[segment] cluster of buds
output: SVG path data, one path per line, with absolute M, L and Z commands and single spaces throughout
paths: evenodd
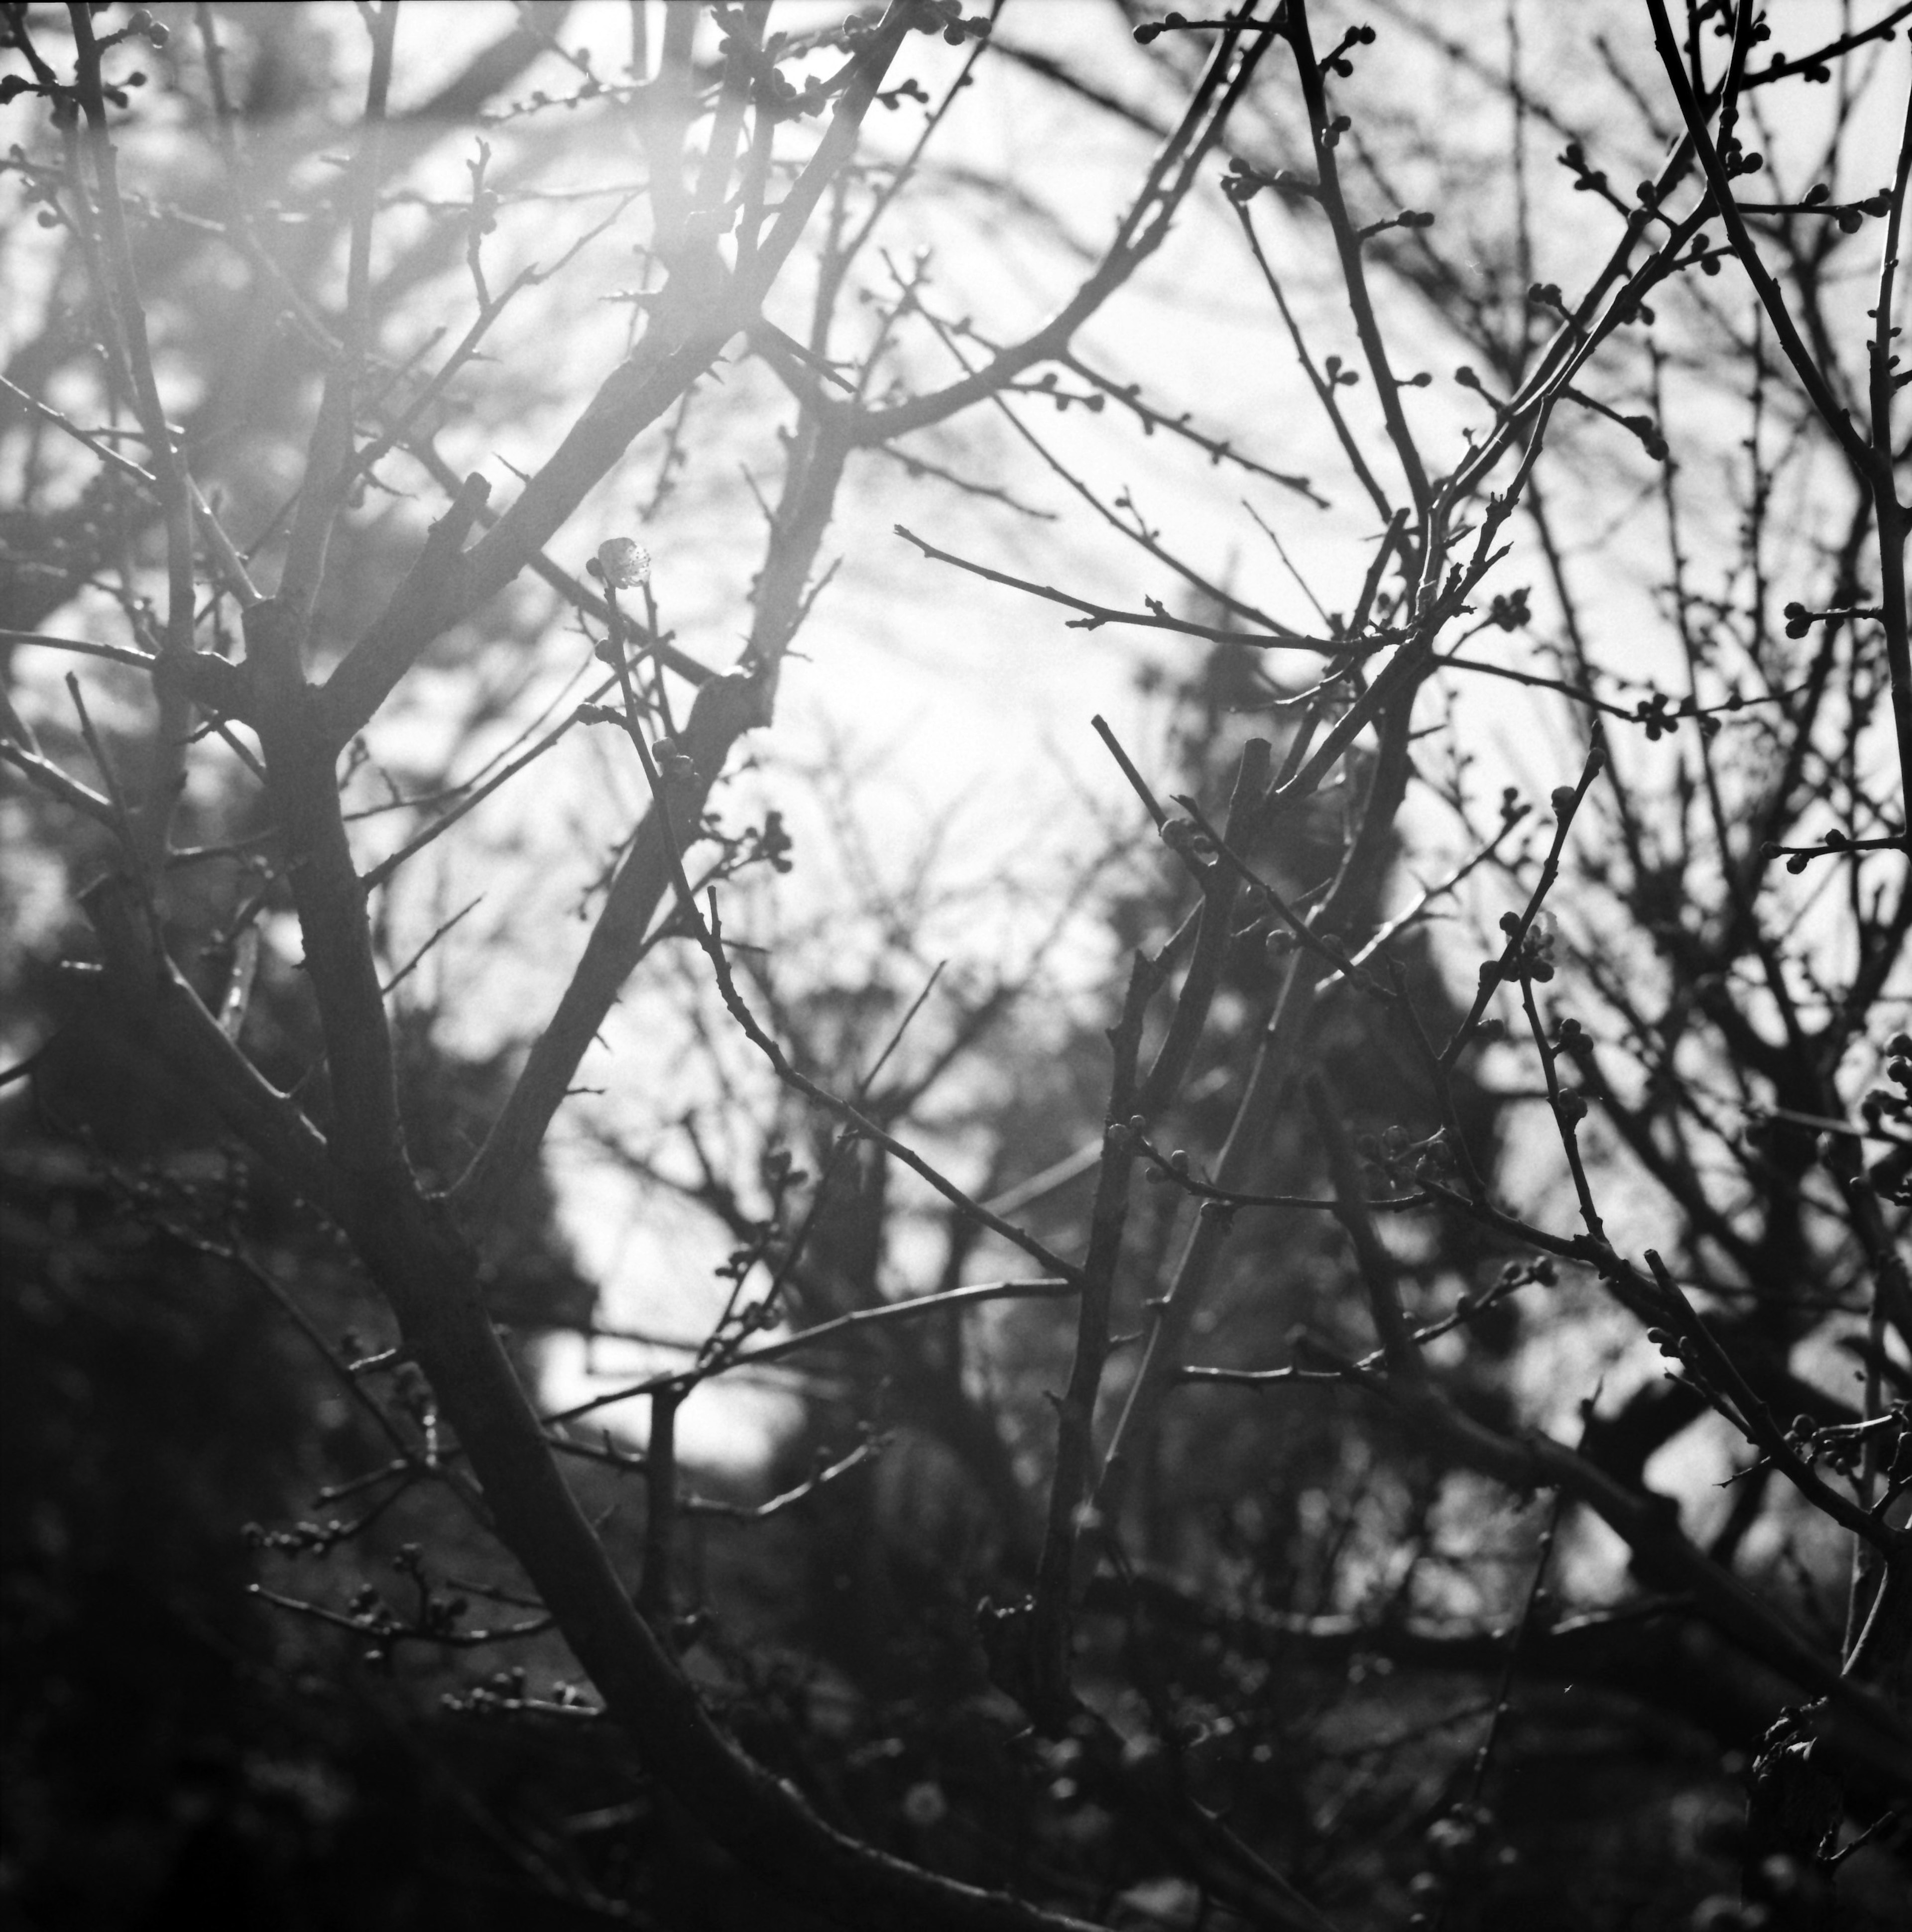
M 1354 47 L 1373 45 L 1376 34 L 1371 26 L 1359 25 L 1347 28 L 1337 46 L 1319 63 L 1319 71 L 1323 76 L 1331 74 L 1343 80 L 1351 78 L 1354 70 L 1348 54 Z
M 1730 137 L 1721 146 L 1719 157 L 1724 171 L 1729 178 L 1761 172 L 1764 165 L 1763 155 L 1756 152 L 1748 152 L 1736 137 Z M 1760 38 L 1766 24 L 1762 21 L 1754 30 L 1754 38 Z
M 1543 1256 L 1528 1262 L 1510 1262 L 1502 1269 L 1492 1292 L 1496 1295 L 1511 1292 L 1529 1283 L 1548 1287 L 1557 1285 L 1559 1277 L 1557 1265 L 1552 1258 Z
M 1833 216 L 1841 232 L 1849 234 L 1858 232 L 1866 215 L 1883 216 L 1889 213 L 1892 200 L 1889 192 L 1882 190 L 1872 196 L 1853 202 L 1835 205 L 1829 203 L 1829 189 L 1823 183 L 1815 184 L 1805 196 L 1802 205 L 1811 208 L 1826 203 L 1826 212 Z
M 287 1527 L 270 1528 L 251 1521 L 242 1526 L 242 1538 L 248 1546 L 255 1550 L 289 1556 L 324 1556 L 353 1533 L 347 1525 L 335 1519 L 324 1523 L 302 1520 Z
M 1490 959 L 1482 962 L 1479 976 L 1484 985 L 1504 981 L 1516 984 L 1527 981 L 1544 983 L 1554 977 L 1556 969 L 1551 958 L 1555 935 L 1551 921 L 1544 914 L 1537 916 L 1523 933 L 1520 916 L 1510 911 L 1500 916 L 1499 928 L 1511 939 L 1519 938 L 1518 950 L 1511 960 Z M 1566 792 L 1571 800 L 1571 788 L 1560 788 L 1554 795 L 1556 810 L 1561 810 L 1560 793 Z
M 1861 1102 L 1861 1112 L 1868 1130 L 1876 1133 L 1886 1118 L 1900 1124 L 1912 1119 L 1912 1036 L 1900 1031 L 1887 1044 L 1885 1076 L 1901 1090 L 1896 1093 L 1885 1087 L 1869 1090 Z
M 761 829 L 754 829 L 746 836 L 746 860 L 760 860 L 767 862 L 774 872 L 788 874 L 793 868 L 794 842 L 786 829 L 781 812 L 773 808 L 767 812 Z
M 446 1709 L 469 1714 L 496 1714 L 506 1711 L 522 1709 L 527 1703 L 528 1675 L 521 1666 L 497 1670 L 464 1696 L 449 1695 L 443 1702 Z
M 1706 1385 L 1704 1376 L 1698 1366 L 1698 1350 L 1691 1339 L 1678 1336 L 1664 1328 L 1655 1326 L 1647 1328 L 1645 1338 L 1670 1363 L 1676 1364 L 1703 1388 Z
M 1178 816 L 1167 818 L 1160 829 L 1159 837 L 1171 850 L 1199 864 L 1207 863 L 1214 850 L 1207 834 L 1190 818 Z
M 940 34 L 947 45 L 960 47 L 968 40 L 981 41 L 989 37 L 992 23 L 987 16 L 980 14 L 965 16 L 960 0 L 918 0 L 911 26 L 917 32 Z
M 363 1654 L 364 1662 L 375 1666 L 388 1663 L 396 1641 L 405 1634 L 402 1625 L 373 1585 L 367 1583 L 355 1591 L 348 1602 L 347 1613 L 353 1626 L 369 1639 Z
M 1572 140 L 1556 158 L 1558 163 L 1573 173 L 1574 191 L 1604 193 L 1609 191 L 1608 179 L 1604 171 L 1593 168 L 1586 159 L 1581 142 Z
M 1489 608 L 1489 621 L 1497 628 L 1507 632 L 1523 628 L 1531 621 L 1531 613 L 1527 601 L 1529 592 L 1524 586 L 1503 595 L 1497 594 L 1492 598 Z
M 1688 267 L 1697 266 L 1703 274 L 1709 278 L 1716 278 L 1721 272 L 1721 255 L 1726 251 L 1713 248 L 1709 235 L 1702 231 L 1694 237 L 1691 253 L 1682 266 Z
M 1577 1018 L 1568 1015 L 1559 1018 L 1557 1024 L 1556 1038 L 1557 1052 L 1586 1072 L 1592 1060 L 1593 1042 Z
M 131 38 L 143 38 L 155 50 L 163 50 L 170 42 L 171 29 L 155 20 L 150 10 L 143 7 L 134 10 L 123 28 L 102 39 L 101 44 L 103 48 Z
M 1404 1127 L 1397 1124 L 1389 1125 L 1379 1137 L 1365 1132 L 1354 1136 L 1355 1150 L 1368 1163 L 1391 1176 L 1405 1176 L 1411 1178 L 1436 1178 L 1453 1171 L 1454 1159 L 1446 1129 L 1443 1126 L 1421 1140 L 1415 1140 Z
M 1878 620 L 1883 618 L 1883 607 L 1851 604 L 1835 605 L 1822 609 L 1811 609 L 1797 600 L 1792 600 L 1783 607 L 1784 635 L 1793 640 L 1805 636 L 1814 626 L 1867 619 Z
M 1633 716 L 1643 728 L 1649 742 L 1673 734 L 1678 719 L 1696 716 L 1703 734 L 1710 738 L 1720 728 L 1717 717 L 1700 713 L 1695 699 L 1689 694 L 1674 708 L 1667 694 L 1657 690 L 1636 702 Z
M 1139 24 L 1133 31 L 1133 38 L 1136 44 L 1147 46 L 1166 32 L 1189 28 L 1191 25 L 1205 25 L 1202 22 L 1191 23 L 1181 11 L 1171 10 L 1159 21 Z
M 677 740 L 668 736 L 661 736 L 654 740 L 650 750 L 661 779 L 668 785 L 688 787 L 696 784 L 698 776 L 695 765 Z
M 917 0 L 908 25 L 915 32 L 940 34 L 949 45 L 960 46 L 968 40 L 986 40 L 991 30 L 991 22 L 985 15 L 963 16 L 961 0 Z M 845 17 L 836 36 L 844 47 L 852 50 L 869 40 L 877 32 L 882 18 L 882 9 L 874 8 L 859 8 Z
M 566 1682 L 555 1684 L 549 1697 L 539 1698 L 530 1693 L 527 1671 L 519 1667 L 497 1671 L 468 1692 L 446 1694 L 440 1707 L 449 1714 L 482 1717 L 500 1718 L 530 1714 L 576 1718 L 597 1718 L 602 1714 L 584 1686 Z
M 1283 169 L 1269 172 L 1259 170 L 1238 156 L 1232 158 L 1228 171 L 1219 183 L 1226 198 L 1237 207 L 1244 206 L 1265 188 L 1280 190 L 1306 198 L 1316 198 L 1319 191 L 1313 184 Z
M 603 1714 L 584 1686 L 568 1682 L 556 1684 L 549 1698 L 538 1698 L 530 1693 L 527 1672 L 521 1667 L 498 1671 L 467 1694 L 449 1693 L 441 1700 L 441 1708 L 449 1714 L 474 1716 L 505 1717 L 527 1714 L 596 1719 Z
M 134 11 L 125 26 L 98 38 L 95 51 L 102 54 L 129 38 L 144 39 L 155 51 L 164 48 L 170 40 L 171 29 L 155 20 L 149 10 L 143 8 Z M 45 95 L 56 102 L 74 103 L 79 98 L 76 88 L 51 79 L 36 80 L 17 74 L 0 76 L 0 108 L 23 95 Z M 122 110 L 130 106 L 128 90 L 146 86 L 149 76 L 143 70 L 136 70 L 116 82 L 101 81 L 101 93 L 106 100 Z M 42 226 L 55 225 L 44 211 L 38 219 Z
M 726 36 L 722 50 L 727 55 L 740 52 L 746 60 L 758 67 L 752 89 L 752 103 L 758 112 L 770 121 L 791 121 L 820 112 L 828 97 L 822 81 L 817 76 L 809 76 L 800 88 L 772 61 L 740 36 Z
M 1838 1474 L 1849 1476 L 1860 1466 L 1869 1436 L 1884 1436 L 1877 1453 L 1888 1482 L 1897 1490 L 1912 1484 L 1912 1414 L 1905 1402 L 1895 1402 L 1886 1415 L 1856 1424 L 1821 1425 L 1808 1414 L 1794 1417 L 1786 1438 L 1797 1454 L 1810 1465 L 1822 1462 Z
M 1794 874 L 1803 872 L 1814 859 L 1847 852 L 1862 853 L 1868 850 L 1896 848 L 1900 842 L 1896 836 L 1886 836 L 1869 838 L 1856 838 L 1839 827 L 1829 828 L 1818 844 L 1793 848 L 1769 842 L 1762 848 L 1763 856 L 1769 858 L 1787 854 L 1786 871 Z

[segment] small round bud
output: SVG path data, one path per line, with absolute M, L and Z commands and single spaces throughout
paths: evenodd
M 648 551 L 629 538 L 614 538 L 601 544 L 593 560 L 599 568 L 593 573 L 613 589 L 631 589 L 648 582 L 651 574 L 651 559 Z
M 1563 785 L 1553 789 L 1550 794 L 1550 802 L 1557 817 L 1563 816 L 1573 808 L 1577 801 L 1577 793 L 1573 787 Z
M 947 1814 L 948 1804 L 941 1786 L 932 1780 L 923 1780 L 911 1786 L 902 1797 L 901 1808 L 905 1816 L 911 1824 L 926 1829 L 941 1822 Z

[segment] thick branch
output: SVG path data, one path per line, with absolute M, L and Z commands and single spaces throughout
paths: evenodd
M 551 1120 L 566 1096 L 578 1066 L 640 956 L 661 902 L 672 888 L 677 857 L 663 814 L 654 808 L 645 816 L 552 1019 L 536 1041 L 509 1100 L 472 1166 L 452 1190 L 452 1198 L 470 1227 L 481 1229 L 510 1196 L 512 1186 L 531 1166 Z M 741 734 L 761 721 L 761 698 L 752 680 L 734 675 L 713 680 L 701 688 L 680 742 L 697 775 L 673 799 L 684 824 L 695 824 L 732 746 Z

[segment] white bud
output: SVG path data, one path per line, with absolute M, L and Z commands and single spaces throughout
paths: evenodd
M 600 545 L 596 556 L 605 582 L 614 589 L 628 589 L 648 583 L 651 572 L 651 559 L 647 550 L 629 538 L 609 538 Z

